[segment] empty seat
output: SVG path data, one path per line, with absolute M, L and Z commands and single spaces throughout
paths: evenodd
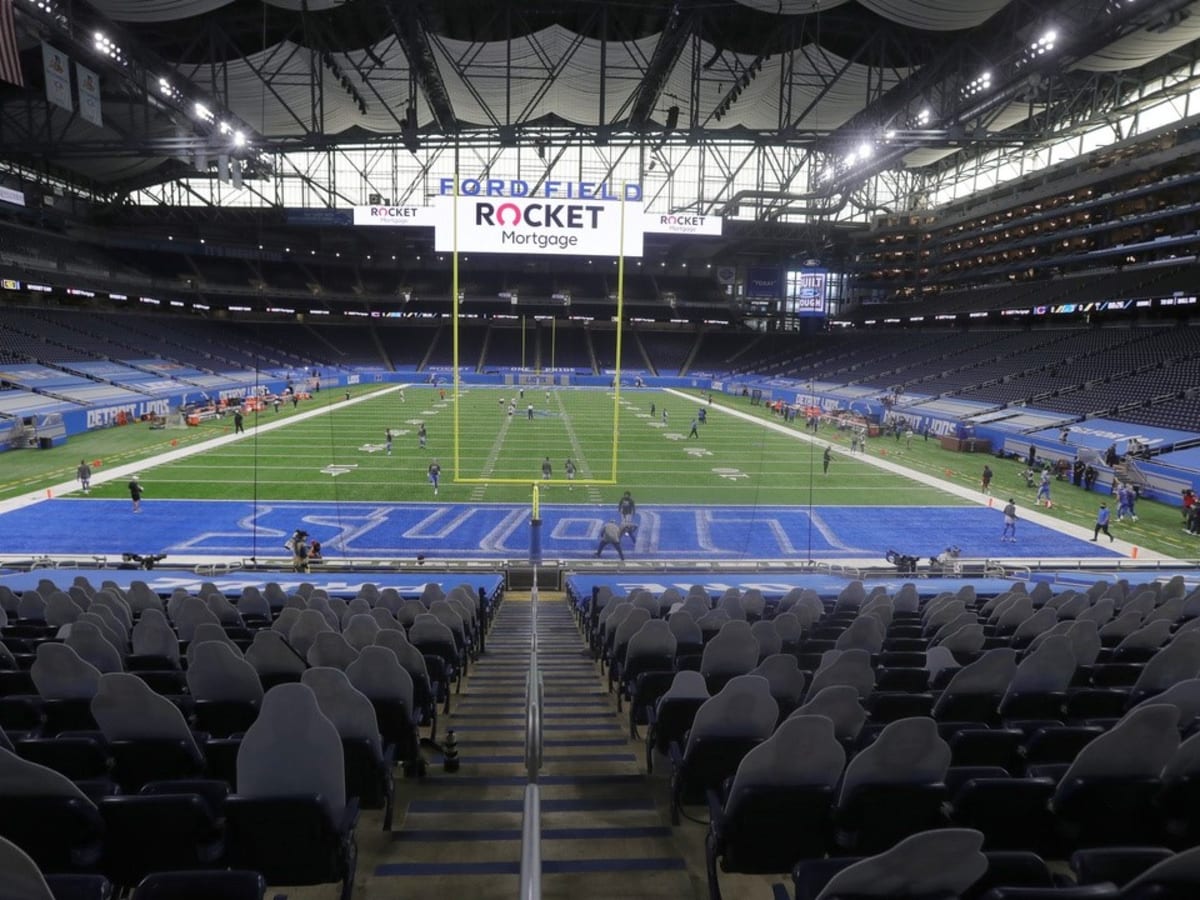
M 831 721 L 821 716 L 801 716 L 788 719 L 766 740 L 751 750 L 741 761 L 726 795 L 712 794 L 710 800 L 711 819 L 706 849 L 708 881 L 712 900 L 720 900 L 717 861 L 726 872 L 781 874 L 789 871 L 798 859 L 824 856 L 828 835 L 828 815 L 837 781 L 845 765 L 845 752 L 835 736 Z
M 951 758 L 950 748 L 938 733 L 937 724 L 931 718 L 910 718 L 896 721 L 886 726 L 873 743 L 861 751 L 849 763 L 841 784 L 834 816 L 837 844 L 847 852 L 872 853 L 891 846 L 908 835 L 945 824 L 941 806 L 946 798 L 944 780 Z
M 114 776 L 124 790 L 135 791 L 148 781 L 197 776 L 204 771 L 205 761 L 183 715 L 175 704 L 154 692 L 137 676 L 125 673 L 109 673 L 101 677 L 97 692 L 91 703 L 92 715 L 108 743 L 114 758 Z
M 101 859 L 103 824 L 93 802 L 75 785 L 60 773 L 21 758 L 7 749 L 0 748 L 0 836 L 15 844 L 31 857 L 43 872 L 93 871 Z
M 700 670 L 711 692 L 715 694 L 732 678 L 749 672 L 759 663 L 759 645 L 749 624 L 743 621 L 732 621 L 725 624 L 721 629 L 704 647 Z
M 778 705 L 771 696 L 768 682 L 759 676 L 745 675 L 732 678 L 721 691 L 703 704 L 696 713 L 684 746 L 674 742 L 669 749 L 672 761 L 671 794 L 672 822 L 678 825 L 680 805 L 694 797 L 695 792 L 717 787 L 735 771 L 742 758 L 748 751 L 771 735 L 778 721 Z
M 312 690 L 322 713 L 334 724 L 343 743 L 346 796 L 357 797 L 362 808 L 384 809 L 384 830 L 390 830 L 391 826 L 394 791 L 392 772 L 395 760 L 395 748 L 383 746 L 374 706 L 368 698 L 354 687 L 342 670 L 329 667 L 314 667 L 305 672 L 301 683 Z
M 314 884 L 341 881 L 343 900 L 349 900 L 356 863 L 354 834 L 358 808 L 346 800 L 342 741 L 334 725 L 321 712 L 312 689 L 302 684 L 281 684 L 266 693 L 259 717 L 242 740 L 237 759 L 238 794 L 227 800 L 227 860 L 232 866 L 261 872 L 269 884 Z
M 255 720 L 263 694 L 260 678 L 254 667 L 225 643 L 210 641 L 189 647 L 190 662 L 186 674 L 188 689 L 195 702 L 195 721 L 199 729 L 216 737 L 226 737 L 236 732 L 244 732 Z
M 1167 705 L 1151 705 L 1131 712 L 1109 731 L 1097 737 L 1081 750 L 1060 781 L 1054 795 L 1053 804 L 1069 845 L 1075 847 L 1145 843 L 1161 843 L 1162 818 L 1155 805 L 1160 774 L 1179 746 L 1178 709 Z

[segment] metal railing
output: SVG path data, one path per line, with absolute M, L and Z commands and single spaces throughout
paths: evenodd
M 531 635 L 529 664 L 526 681 L 526 712 L 525 763 L 528 781 L 524 796 L 519 893 L 520 900 L 541 900 L 541 845 L 539 772 L 542 766 L 544 741 L 543 734 L 544 684 L 538 661 L 538 591 L 535 565 L 533 585 L 531 589 Z

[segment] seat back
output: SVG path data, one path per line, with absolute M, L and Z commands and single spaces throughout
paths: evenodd
M 866 650 L 858 649 L 840 651 L 827 651 L 822 657 L 821 665 L 814 674 L 806 695 L 809 698 L 814 698 L 827 687 L 835 685 L 849 685 L 855 688 L 860 697 L 867 697 L 873 691 L 875 682 L 875 673 L 870 664 L 870 655 Z
M 189 692 L 196 700 L 260 702 L 263 694 L 260 678 L 254 666 L 223 642 L 209 641 L 189 647 L 189 664 L 186 675 Z
M 82 659 L 74 649 L 64 644 L 45 642 L 38 646 L 35 659 L 29 673 L 42 699 L 91 699 L 96 693 L 101 675 L 97 668 Z
M 305 799 L 319 794 L 324 808 L 326 823 L 340 821 L 346 802 L 344 781 L 342 740 L 334 724 L 323 714 L 312 688 L 302 684 L 280 684 L 266 692 L 258 718 L 242 740 L 237 757 L 237 782 L 239 794 L 252 799 L 276 800 L 293 799 L 302 807 Z
M 823 689 L 795 711 L 791 717 L 808 716 L 824 716 L 832 721 L 836 738 L 843 742 L 850 742 L 857 738 L 867 718 L 867 712 L 863 707 L 857 689 L 850 685 L 832 685 Z
M 306 661 L 310 667 L 329 667 L 343 670 L 358 657 L 358 651 L 348 643 L 342 634 L 334 632 L 322 632 L 317 634 L 306 655 Z
M 847 766 L 839 793 L 838 806 L 844 805 L 859 787 L 876 784 L 929 784 L 942 782 L 952 759 L 949 745 L 940 737 L 935 720 L 927 718 L 908 718 L 898 720 L 887 725 L 873 743 L 858 753 Z
M 766 739 L 774 731 L 778 718 L 778 705 L 770 693 L 770 686 L 766 679 L 758 676 L 745 675 L 732 678 L 720 692 L 704 703 L 697 712 L 688 739 L 685 756 L 698 741 L 705 739 L 743 739 L 758 741 Z
M 377 759 L 382 757 L 380 732 L 374 709 L 369 699 L 352 685 L 343 670 L 329 667 L 318 667 L 307 670 L 302 677 L 301 684 L 310 688 L 316 697 L 321 713 L 333 723 L 343 743 L 349 740 L 364 740 L 374 749 Z
M 985 835 L 975 830 L 954 828 L 923 832 L 907 837 L 891 849 L 853 864 L 834 875 L 817 896 L 817 900 L 839 897 L 876 897 L 911 898 L 956 897 L 966 892 L 988 869 L 988 859 L 981 851 Z
M 1113 728 L 1097 737 L 1081 749 L 1059 783 L 1059 792 L 1073 780 L 1103 778 L 1112 779 L 1158 778 L 1180 745 L 1178 728 L 1179 712 L 1175 707 L 1163 704 L 1155 704 L 1132 710 Z
M 174 703 L 153 691 L 140 677 L 126 673 L 109 673 L 101 676 L 96 694 L 91 703 L 92 715 L 107 741 L 165 740 L 182 742 L 198 756 L 199 752 L 186 719 Z

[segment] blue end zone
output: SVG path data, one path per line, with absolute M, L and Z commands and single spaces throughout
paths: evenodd
M 529 543 L 529 509 L 523 505 L 501 505 L 284 502 L 260 503 L 174 500 L 144 501 L 142 513 L 133 513 L 127 500 L 55 499 L 0 515 L 6 554 L 78 554 L 163 553 L 190 556 L 278 557 L 288 555 L 282 544 L 297 526 L 322 543 L 326 558 L 345 556 L 364 558 L 525 558 Z M 623 540 L 627 555 L 636 559 L 811 559 L 882 558 L 888 549 L 927 558 L 954 544 L 967 557 L 1009 558 L 1050 557 L 1117 557 L 1112 549 L 1025 521 L 1019 523 L 1017 543 L 1001 543 L 1001 511 L 976 506 L 840 507 L 733 506 L 729 507 L 663 506 L 639 510 L 637 541 Z M 615 517 L 614 511 L 593 506 L 543 505 L 543 552 L 550 559 L 578 559 L 594 555 L 604 522 Z

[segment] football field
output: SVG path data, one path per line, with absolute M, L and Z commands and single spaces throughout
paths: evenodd
M 455 400 L 449 387 L 444 399 L 431 387 L 384 388 L 348 402 L 339 394 L 300 407 L 291 418 L 268 412 L 248 417 L 244 436 L 220 429 L 223 439 L 193 455 L 139 470 L 149 498 L 403 502 L 433 499 L 427 468 L 436 459 L 441 468 L 440 502 L 517 503 L 530 500 L 532 483 L 541 484 L 543 502 L 595 503 L 614 506 L 624 490 L 631 490 L 639 503 L 727 505 L 914 505 L 960 503 L 948 494 L 878 470 L 847 455 L 836 454 L 827 476 L 822 471 L 822 451 L 809 443 L 726 413 L 720 401 L 711 407 L 700 394 L 691 402 L 665 391 L 623 390 L 617 415 L 612 391 L 585 388 L 527 389 L 470 386 L 458 396 L 458 466 L 455 462 Z M 93 498 L 124 497 L 124 482 L 119 480 L 93 489 Z M 708 422 L 697 425 L 698 437 L 688 437 L 702 407 Z M 566 459 L 576 463 L 575 484 L 567 482 Z M 550 459 L 551 480 L 542 482 L 542 463 Z M 421 449 L 417 432 L 424 424 L 427 444 Z M 385 442 L 388 429 L 394 436 L 390 455 Z
M 1068 558 L 1131 552 L 1127 543 L 1110 548 L 1086 542 L 1098 497 L 1064 484 L 1055 488 L 1055 508 L 1037 511 L 1014 462 L 941 450 L 936 441 L 872 438 L 866 454 L 850 454 L 848 436 L 825 426 L 812 443 L 800 422 L 787 423 L 744 398 L 667 390 L 624 389 L 618 399 L 607 388 L 463 387 L 456 399 L 452 386 L 394 385 L 325 392 L 307 401 L 247 416 L 245 434 L 234 434 L 231 417 L 184 430 L 152 431 L 143 423 L 75 436 L 61 448 L 4 454 L 0 499 L 20 507 L 1 518 L 11 552 L 84 552 L 109 536 L 114 547 L 213 555 L 254 553 L 301 520 L 328 529 L 329 547 L 350 555 L 520 556 L 535 482 L 539 486 L 548 552 L 567 558 L 589 554 L 624 490 L 633 493 L 645 528 L 634 549 L 643 557 L 872 558 L 891 548 L 926 556 L 956 544 L 971 556 Z M 1176 510 L 1145 502 L 1139 523 L 1121 526 L 1116 536 L 1143 548 L 1180 556 Z M 978 471 L 986 461 L 995 471 L 995 502 L 1014 497 L 1025 521 L 1019 544 L 1000 544 L 999 510 L 978 494 Z M 145 488 L 144 516 L 130 517 L 126 482 L 136 472 Z M 88 459 L 97 475 L 86 497 L 71 480 L 80 458 Z M 436 496 L 428 474 L 434 460 L 442 469 Z M 828 471 L 823 464 L 826 442 L 832 447 Z M 566 460 L 574 462 L 576 477 L 568 481 Z M 541 477 L 548 458 L 551 478 Z

